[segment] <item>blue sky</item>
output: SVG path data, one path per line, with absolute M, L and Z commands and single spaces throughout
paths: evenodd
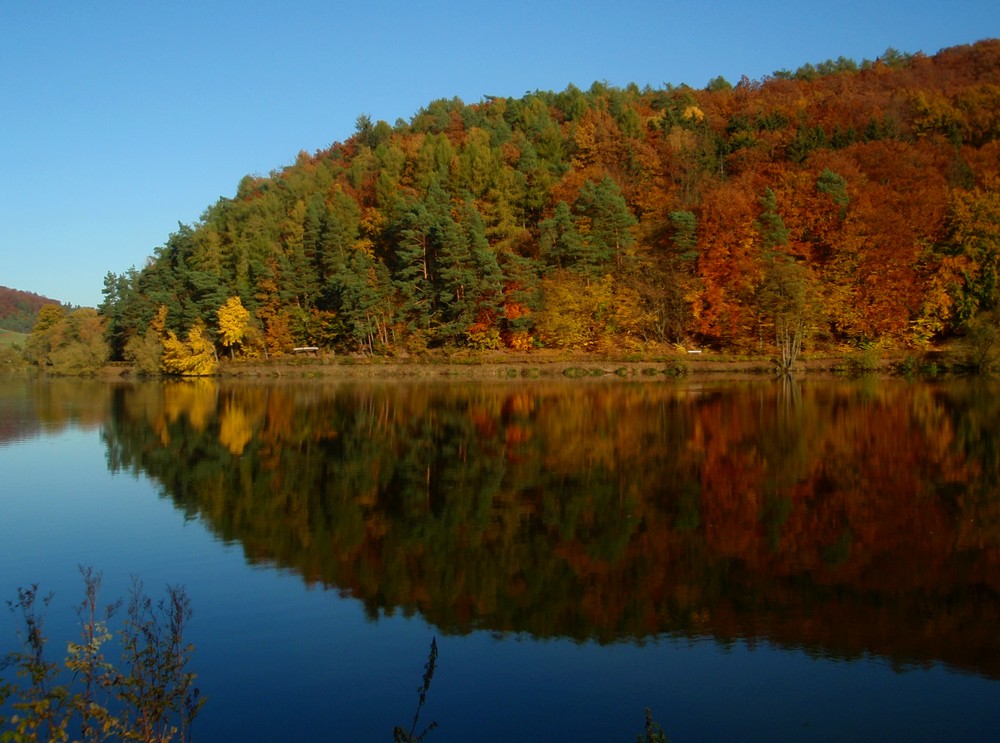
M 140 266 L 180 223 L 192 224 L 220 197 L 231 197 L 244 174 L 264 175 L 293 162 L 299 150 L 313 152 L 352 135 L 359 113 L 390 122 L 409 118 L 433 99 L 456 97 L 474 103 L 486 95 L 518 97 L 531 90 L 561 90 L 571 83 L 586 89 L 596 80 L 616 85 L 704 84 L 719 74 L 735 83 L 744 73 L 752 79 L 832 58 L 874 59 L 887 49 L 927 53 L 1000 35 L 1000 4 L 996 0 L 880 2 L 744 2 L 514 1 L 334 2 L 94 1 L 0 0 L 0 284 L 78 305 L 97 306 L 105 274 Z

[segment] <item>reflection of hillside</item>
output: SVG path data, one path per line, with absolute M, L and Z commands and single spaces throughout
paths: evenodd
M 0 446 L 37 437 L 42 432 L 42 427 L 34 411 L 34 407 L 30 398 L 20 395 L 14 395 L 8 396 L 0 391 Z
M 110 462 L 155 476 L 181 509 L 201 516 L 224 540 L 240 540 L 250 560 L 292 567 L 306 579 L 358 596 L 371 611 L 418 611 L 445 631 L 489 630 L 614 641 L 662 634 L 758 639 L 848 658 L 872 652 L 904 663 L 942 662 L 1000 677 L 1000 444 L 992 436 L 1000 409 L 992 390 L 887 384 L 878 386 L 821 385 L 790 389 L 767 383 L 694 391 L 663 385 L 552 385 L 221 386 L 204 382 L 121 389 L 106 431 Z
M 28 440 L 47 433 L 56 433 L 70 426 L 88 429 L 97 428 L 106 416 L 110 394 L 109 388 L 95 381 L 74 379 L 61 379 L 40 381 L 29 377 L 4 378 L 0 387 L 0 445 Z

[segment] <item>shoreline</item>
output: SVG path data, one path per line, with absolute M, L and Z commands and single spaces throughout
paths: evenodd
M 672 354 L 637 358 L 633 355 L 616 357 L 594 354 L 531 354 L 434 355 L 407 357 L 374 357 L 322 355 L 312 356 L 287 356 L 266 360 L 233 360 L 220 358 L 218 371 L 207 378 L 227 379 L 254 378 L 506 380 L 523 379 L 579 379 L 594 378 L 648 381 L 686 377 L 737 378 L 777 376 L 777 367 L 770 357 L 733 358 L 711 354 Z M 906 355 L 900 354 L 881 356 L 864 352 L 805 357 L 796 362 L 792 376 L 920 375 L 934 376 L 953 372 L 953 361 L 940 351 Z M 134 377 L 134 369 L 130 364 L 116 363 L 104 367 L 99 377 Z

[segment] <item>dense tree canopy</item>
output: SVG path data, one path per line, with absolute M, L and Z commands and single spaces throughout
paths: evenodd
M 47 304 L 41 308 L 33 329 L 27 340 L 24 353 L 28 361 L 42 368 L 58 374 L 80 375 L 96 373 L 108 359 L 108 347 L 105 341 L 105 323 L 94 308 L 80 308 L 69 310 L 58 304 Z
M 604 84 L 479 101 L 439 100 L 393 126 L 360 116 L 354 136 L 263 177 L 243 177 L 234 196 L 210 205 L 196 225 L 181 225 L 141 269 L 107 275 L 102 313 L 114 356 L 192 334 L 234 354 L 278 354 L 303 345 L 370 354 L 413 352 L 435 347 L 620 349 L 667 342 L 774 354 L 791 343 L 910 346 L 947 338 L 999 300 L 1000 41 L 989 40 L 927 56 L 889 52 L 876 62 L 829 61 L 758 81 L 714 79 L 707 87 L 616 88 Z M 248 315 L 236 321 L 228 310 L 238 304 Z M 149 334 L 158 316 L 163 330 Z

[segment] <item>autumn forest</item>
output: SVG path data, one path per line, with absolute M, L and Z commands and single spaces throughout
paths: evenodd
M 189 374 L 211 373 L 219 356 L 264 358 L 302 346 L 369 355 L 418 354 L 430 349 L 566 349 L 616 353 L 677 345 L 789 357 L 802 348 L 922 348 L 964 334 L 977 323 L 994 323 L 1000 286 L 1000 40 L 989 40 L 928 55 L 889 51 L 876 61 L 834 60 L 735 84 L 718 77 L 702 89 L 669 85 L 659 89 L 602 85 L 465 103 L 457 99 L 432 101 L 409 120 L 391 124 L 361 115 L 353 136 L 262 177 L 245 176 L 232 198 L 219 198 L 194 225 L 181 225 L 141 268 L 106 275 L 103 302 L 95 313 L 77 309 L 76 332 L 64 332 L 74 313 L 53 306 L 41 326 L 63 330 L 34 340 L 33 360 L 43 362 L 79 333 L 91 338 L 93 354 L 73 357 L 78 366 L 102 356 L 132 361 L 141 371 Z

